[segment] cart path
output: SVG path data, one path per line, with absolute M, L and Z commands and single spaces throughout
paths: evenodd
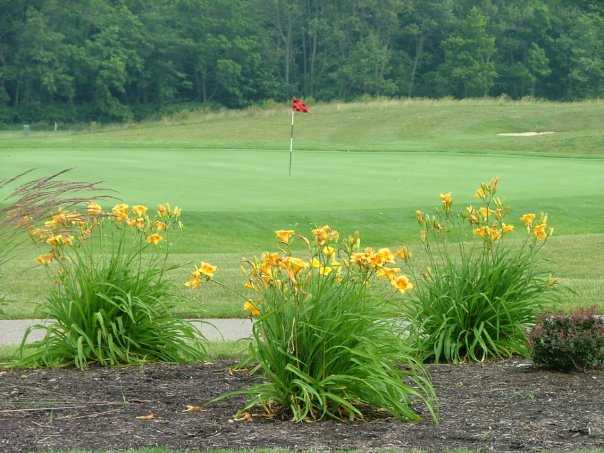
M 252 325 L 250 319 L 206 319 L 204 320 L 190 320 L 206 337 L 209 341 L 231 341 L 249 337 L 251 334 Z M 19 344 L 29 326 L 46 322 L 38 319 L 27 319 L 25 320 L 0 320 L 0 345 L 4 345 Z M 42 338 L 45 333 L 41 330 L 34 330 L 28 338 L 28 342 L 38 340 Z

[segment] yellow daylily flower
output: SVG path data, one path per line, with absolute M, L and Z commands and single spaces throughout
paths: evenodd
M 401 293 L 404 293 L 409 290 L 413 289 L 413 285 L 407 276 L 403 275 L 396 277 L 391 280 L 391 285 Z
M 215 266 L 209 263 L 205 262 L 202 262 L 198 265 L 196 269 L 200 274 L 212 279 L 217 269 L 217 266 Z
M 243 304 L 244 311 L 245 310 L 253 317 L 257 317 L 260 315 L 260 311 L 256 304 L 255 304 L 253 300 L 249 299 Z
M 446 210 L 450 209 L 452 205 L 452 196 L 451 192 L 446 192 L 448 193 L 441 193 L 440 196 L 441 202 L 443 206 Z
M 502 223 L 502 232 L 505 234 L 513 231 L 515 227 L 512 225 L 504 223 Z
M 146 242 L 150 244 L 155 245 L 159 244 L 163 239 L 164 238 L 160 235 L 156 233 L 155 233 L 148 236 L 147 235 Z
M 102 208 L 98 203 L 94 202 L 90 202 L 87 206 L 87 213 L 92 217 L 96 217 L 101 215 L 103 211 L 102 212 Z
M 328 276 L 333 270 L 333 268 L 329 266 L 321 266 L 319 269 L 319 274 L 322 276 Z
M 489 228 L 485 226 L 481 227 L 479 227 L 474 229 L 473 231 L 474 235 L 482 238 L 486 237 L 489 233 Z
M 391 252 L 389 248 L 382 248 L 378 250 L 377 255 L 379 255 L 384 263 L 388 263 L 392 264 L 395 263 L 395 255 Z
M 288 244 L 291 238 L 294 236 L 295 232 L 294 230 L 278 230 L 274 232 L 276 237 L 281 243 Z
M 41 255 L 36 258 L 37 263 L 41 265 L 47 265 L 51 263 L 55 258 L 55 256 L 54 252 L 52 252 L 45 254 Z
M 534 227 L 533 232 L 533 233 L 538 240 L 543 241 L 548 238 L 547 225 L 548 224 L 542 223 Z
M 523 215 L 520 218 L 524 225 L 528 228 L 529 230 L 532 225 L 536 217 L 537 216 L 533 213 L 527 213 Z
M 137 217 L 143 217 L 147 214 L 148 210 L 148 209 L 146 206 L 142 205 L 136 205 L 131 207 L 132 212 L 136 214 Z
M 387 268 L 385 267 L 380 269 L 376 272 L 376 276 L 380 278 L 384 278 L 390 280 L 391 280 L 397 277 L 401 270 L 400 268 Z

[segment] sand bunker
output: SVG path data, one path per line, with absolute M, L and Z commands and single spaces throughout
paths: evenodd
M 556 133 L 552 131 L 538 132 L 531 131 L 531 132 L 509 133 L 499 133 L 496 135 L 501 136 L 522 137 L 530 137 L 532 136 L 547 135 Z

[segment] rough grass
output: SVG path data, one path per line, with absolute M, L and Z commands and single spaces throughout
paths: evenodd
M 604 270 L 600 264 L 604 256 L 604 206 L 601 202 L 601 191 L 604 186 L 604 131 L 601 127 L 604 102 L 559 103 L 486 100 L 436 100 L 378 101 L 363 103 L 313 105 L 311 114 L 297 116 L 293 177 L 287 177 L 289 123 L 287 108 L 183 113 L 157 122 L 101 127 L 78 132 L 35 133 L 28 137 L 18 133 L 0 133 L 0 177 L 37 167 L 39 175 L 74 166 L 73 177 L 82 180 L 102 180 L 128 203 L 155 203 L 169 201 L 184 208 L 186 228 L 175 244 L 173 260 L 186 266 L 173 277 L 179 288 L 192 262 L 204 259 L 220 266 L 218 277 L 231 287 L 240 288 L 239 258 L 274 247 L 272 230 L 285 228 L 307 231 L 315 225 L 329 224 L 345 232 L 362 231 L 364 245 L 387 246 L 418 243 L 414 209 L 438 204 L 438 193 L 452 191 L 456 203 L 467 203 L 477 184 L 497 174 L 501 179 L 500 191 L 515 218 L 525 211 L 547 211 L 556 230 L 555 239 L 547 250 L 556 271 L 578 293 L 569 295 L 561 309 L 594 304 L 604 310 Z M 10 299 L 4 317 L 23 318 L 34 316 L 34 304 L 43 298 L 48 284 L 42 270 L 31 267 L 36 252 L 23 249 L 18 260 L 5 269 L 0 291 Z M 183 291 L 178 313 L 184 316 L 242 317 L 241 301 L 216 287 L 209 287 L 193 296 Z M 497 132 L 556 131 L 556 134 L 533 137 L 498 137 Z

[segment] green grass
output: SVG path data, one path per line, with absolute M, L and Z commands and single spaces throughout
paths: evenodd
M 461 101 L 383 101 L 312 106 L 312 114 L 297 116 L 293 177 L 287 177 L 289 124 L 287 109 L 183 114 L 158 122 L 95 128 L 81 132 L 35 133 L 28 137 L 12 132 L 0 134 L 0 178 L 34 167 L 39 175 L 74 166 L 73 179 L 105 181 L 105 186 L 116 189 L 126 202 L 154 204 L 168 200 L 184 208 L 186 228 L 175 244 L 175 262 L 189 263 L 203 259 L 220 265 L 217 277 L 233 288 L 240 288 L 239 258 L 274 247 L 272 231 L 281 227 L 308 231 L 312 226 L 327 223 L 345 232 L 362 231 L 364 243 L 379 246 L 418 242 L 414 210 L 435 205 L 441 192 L 452 191 L 457 203 L 467 202 L 478 183 L 496 175 L 501 178 L 500 191 L 516 217 L 526 211 L 547 211 L 557 231 L 548 252 L 558 273 L 578 294 L 569 296 L 561 309 L 595 303 L 603 310 L 604 270 L 600 264 L 604 256 L 604 206 L 601 202 L 601 191 L 604 186 L 604 131 L 601 127 L 604 101 L 562 104 L 542 102 L 502 102 L 494 100 Z M 25 249 L 14 263 L 6 269 L 0 292 L 10 299 L 4 317 L 23 318 L 35 316 L 34 305 L 43 298 L 48 284 L 41 270 L 31 268 L 35 251 Z M 180 291 L 184 298 L 177 312 L 184 316 L 242 316 L 241 301 L 225 290 L 209 287 L 194 295 Z M 497 132 L 556 131 L 556 134 L 533 137 L 499 137 Z M 180 288 L 189 268 L 185 268 L 173 275 Z

